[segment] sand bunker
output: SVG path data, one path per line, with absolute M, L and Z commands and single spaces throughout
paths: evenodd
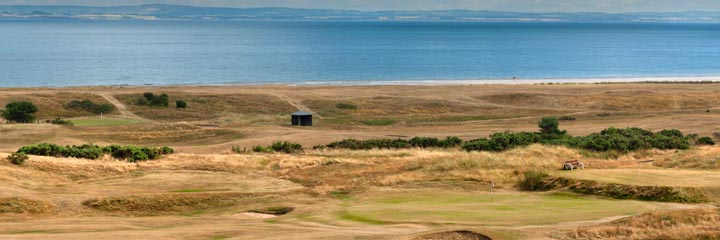
M 233 214 L 232 216 L 239 219 L 265 219 L 278 217 L 276 215 L 260 213 L 250 212 L 245 212 L 241 213 Z

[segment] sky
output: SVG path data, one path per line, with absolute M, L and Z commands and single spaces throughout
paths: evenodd
M 376 10 L 428 10 L 451 9 L 488 10 L 525 12 L 636 12 L 659 11 L 665 12 L 698 10 L 703 11 L 720 11 L 720 0 L 0 0 L 0 4 L 5 5 L 77 5 L 98 6 L 133 5 L 157 3 L 201 6 L 246 8 L 255 7 L 281 7 L 304 8 L 346 9 L 371 11 Z

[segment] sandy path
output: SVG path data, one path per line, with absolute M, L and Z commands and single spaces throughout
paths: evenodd
M 145 121 L 151 121 L 151 120 L 141 117 L 128 110 L 126 106 L 121 102 L 115 98 L 111 95 L 106 93 L 99 93 L 97 94 L 101 96 L 116 107 L 118 110 L 121 116 L 126 116 L 124 117 Z
M 272 95 L 277 97 L 281 99 L 297 109 L 307 111 L 313 113 L 316 117 L 321 118 L 322 118 L 322 116 L 316 112 L 311 110 L 310 108 L 300 102 L 294 100 L 286 95 L 277 94 L 273 93 Z

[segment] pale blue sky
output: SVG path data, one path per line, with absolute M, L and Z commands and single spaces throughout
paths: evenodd
M 97 6 L 120 5 L 131 5 L 156 3 L 224 7 L 236 7 L 240 8 L 253 7 L 278 7 L 311 8 L 350 9 L 361 10 L 426 10 L 449 9 L 496 10 L 527 12 L 550 12 L 554 11 L 569 12 L 627 12 L 650 11 L 685 11 L 689 10 L 720 11 L 720 0 L 0 0 L 0 4 L 11 5 L 21 4 L 26 5 L 88 5 Z

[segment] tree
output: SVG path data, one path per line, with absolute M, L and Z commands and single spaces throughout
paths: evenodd
M 5 110 L 1 112 L 2 117 L 11 122 L 24 123 L 29 123 L 34 122 L 35 118 L 34 114 L 38 112 L 38 108 L 32 103 L 27 101 L 22 101 L 18 102 L 12 102 L 6 105 Z
M 538 124 L 541 133 L 546 134 L 560 134 L 562 135 L 566 133 L 566 131 L 561 131 L 559 128 L 559 121 L 557 118 L 553 117 L 543 117 Z

